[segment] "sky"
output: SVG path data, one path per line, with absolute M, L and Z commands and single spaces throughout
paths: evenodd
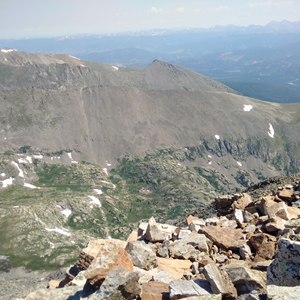
M 86 33 L 95 34 L 147 30 L 158 28 L 163 29 L 168 28 L 207 28 L 219 25 L 226 25 L 231 24 L 245 26 L 253 24 L 258 25 L 265 25 L 273 20 L 278 21 L 286 20 L 293 21 L 300 21 L 300 0 L 170 0 L 150 1 L 146 0 L 0 0 L 0 39 L 7 38 L 19 38 L 40 37 L 61 36 Z

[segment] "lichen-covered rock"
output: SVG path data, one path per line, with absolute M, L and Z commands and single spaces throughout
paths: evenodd
M 300 272 L 299 274 L 300 266 L 300 242 L 288 240 L 284 238 L 279 241 L 278 246 L 278 252 L 274 260 L 268 268 L 267 273 L 267 285 L 271 284 L 281 286 L 300 286 Z

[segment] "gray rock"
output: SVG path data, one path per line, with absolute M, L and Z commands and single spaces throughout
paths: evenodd
M 246 258 L 250 258 L 252 254 L 250 247 L 246 244 L 245 244 L 241 246 L 239 250 L 240 255 L 244 261 Z
M 215 257 L 217 263 L 223 263 L 228 260 L 228 257 L 224 254 L 217 254 Z
M 235 220 L 239 223 L 243 223 L 244 222 L 243 211 L 238 209 L 235 209 L 234 214 L 233 212 L 233 216 L 234 220 Z
M 71 286 L 75 286 L 84 287 L 85 283 L 86 285 L 87 280 L 85 276 L 84 275 L 85 271 L 80 271 L 82 272 L 79 272 L 75 278 L 68 284 Z
M 140 241 L 135 241 L 131 242 L 128 242 L 125 248 L 125 250 L 129 255 L 132 261 L 133 265 L 142 269 L 149 270 L 154 268 L 158 265 L 155 253 L 142 242 Z
M 243 294 L 252 292 L 256 291 L 262 293 L 266 293 L 266 272 L 259 271 L 250 269 L 246 267 L 241 264 L 234 263 L 224 266 L 222 269 L 226 271 L 229 277 L 237 290 L 238 294 Z
M 215 224 L 220 222 L 219 218 L 215 217 L 211 217 L 213 218 L 209 218 L 205 220 L 205 226 L 213 225 L 217 225 Z
M 256 226 L 252 224 L 248 226 L 247 227 L 247 228 L 243 231 L 247 233 L 251 232 L 255 232 L 256 228 Z
M 251 213 L 245 210 L 244 209 L 243 215 L 245 223 L 246 221 L 247 223 L 252 221 L 254 217 Z
M 182 239 L 189 236 L 191 233 L 191 231 L 189 230 L 180 230 L 179 234 L 178 235 L 178 239 Z
M 283 238 L 279 241 L 278 246 L 278 252 L 274 260 L 268 268 L 267 273 L 267 284 L 282 286 L 300 286 L 300 272 L 299 274 L 300 266 L 300 242 L 288 240 Z
M 162 272 L 159 272 L 153 275 L 153 281 L 155 281 L 162 282 L 168 284 L 172 281 L 173 281 L 173 280 L 172 276 L 168 273 L 164 271 L 160 271 Z
M 193 281 L 194 280 L 178 280 L 170 282 L 169 287 L 170 295 L 170 299 L 172 300 L 181 299 L 185 297 L 188 297 L 202 295 L 209 295 L 213 293 L 210 287 L 210 283 L 206 280 L 199 280 L 201 279 Z
M 212 264 L 208 264 L 204 267 L 203 272 L 204 274 L 206 279 L 210 282 L 210 284 L 212 291 L 216 294 L 222 294 L 223 297 L 227 299 L 236 299 L 237 297 L 237 292 L 234 286 L 230 280 L 226 272 L 218 268 L 216 265 Z
M 88 298 L 88 300 L 129 300 L 134 299 L 141 294 L 141 289 L 139 283 L 139 276 L 138 272 L 133 272 L 126 269 L 114 269 L 108 273 L 106 277 L 99 290 Z
M 168 248 L 166 247 L 162 247 L 161 249 L 157 251 L 157 255 L 160 257 L 167 258 L 169 257 Z
M 267 271 L 267 269 L 269 266 L 273 261 L 274 260 L 269 260 L 265 261 L 257 262 L 253 267 L 254 270 L 265 271 Z
M 164 241 L 167 236 L 165 233 L 163 233 L 159 226 L 157 224 L 154 218 L 152 216 L 149 220 L 147 228 L 145 233 L 150 242 L 159 242 Z
M 299 300 L 300 296 L 300 286 L 291 287 L 272 285 L 268 285 L 267 288 L 267 294 L 268 300 Z

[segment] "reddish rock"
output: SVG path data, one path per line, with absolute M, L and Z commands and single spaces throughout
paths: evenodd
M 282 190 L 278 193 L 278 195 L 279 197 L 285 200 L 293 201 L 294 199 L 294 193 L 293 189 L 284 189 Z
M 62 281 L 52 280 L 50 282 L 49 280 L 48 287 L 50 289 L 59 288 L 60 286 L 60 282 Z
M 116 242 L 109 240 L 102 240 L 102 242 L 94 243 L 90 243 L 87 248 L 83 249 L 78 259 L 77 265 L 81 267 L 87 267 L 85 274 L 84 274 L 91 284 L 99 288 L 106 276 L 108 272 L 114 269 L 123 268 L 128 270 L 133 271 L 133 264 L 127 252 L 122 248 Z
M 246 243 L 246 241 L 240 239 L 242 238 L 244 234 L 242 230 L 243 229 L 235 229 L 228 227 L 222 228 L 224 227 L 214 226 L 206 226 L 208 227 L 200 228 L 199 233 L 205 234 L 208 239 L 209 239 L 215 244 L 220 247 L 233 250 L 234 249 L 239 249 L 242 245 Z
M 148 281 L 150 282 L 144 283 L 142 285 L 142 289 L 141 300 L 168 300 L 169 298 L 169 285 L 165 283 L 153 281 Z
M 290 219 L 298 219 L 298 215 L 300 214 L 300 209 L 296 207 L 287 206 L 287 209 Z
M 170 274 L 174 280 L 178 280 L 179 279 L 183 276 L 185 272 L 190 272 L 191 266 L 192 266 L 192 262 L 188 260 L 172 259 L 166 259 L 158 257 L 157 256 L 158 265 L 157 269 L 159 270 L 157 271 L 164 271 Z
M 261 233 L 257 234 L 253 234 L 249 239 L 250 242 L 253 247 L 256 251 L 258 251 L 262 243 L 267 240 L 267 236 L 265 234 Z
M 190 214 L 186 220 L 186 225 L 189 226 L 192 222 L 194 220 L 201 220 L 197 217 L 195 217 L 191 215 Z
M 245 198 L 247 197 L 243 197 L 241 198 L 240 198 L 232 204 L 232 208 L 235 209 L 244 210 L 251 202 L 251 201 L 249 197 Z
M 273 258 L 275 254 L 275 242 L 266 240 L 263 241 L 263 242 L 256 253 L 254 260 L 255 263 L 258 262 L 273 259 Z

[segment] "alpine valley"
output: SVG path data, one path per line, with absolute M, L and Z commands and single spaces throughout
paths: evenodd
M 241 96 L 229 87 L 187 69 L 158 60 L 144 68 L 134 67 L 119 67 L 81 60 L 75 57 L 61 54 L 50 55 L 23 52 L 3 47 L 0 51 L 0 255 L 0 272 L 23 265 L 30 270 L 52 270 L 74 263 L 82 248 L 93 238 L 125 238 L 141 220 L 147 220 L 153 215 L 158 222 L 176 220 L 194 210 L 210 203 L 219 194 L 233 193 L 269 177 L 279 175 L 289 175 L 299 171 L 300 162 L 300 103 L 284 104 L 266 102 Z

